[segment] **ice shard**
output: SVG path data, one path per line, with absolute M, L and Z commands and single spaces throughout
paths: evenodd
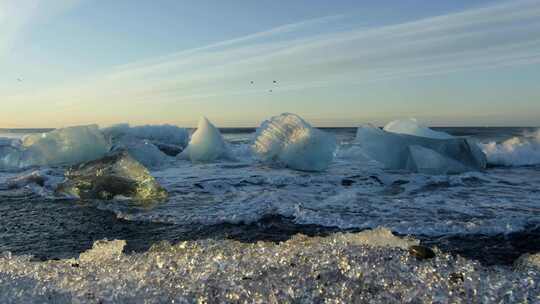
M 179 158 L 187 158 L 194 162 L 210 162 L 219 159 L 227 159 L 232 158 L 229 148 L 219 131 L 214 125 L 209 122 L 207 118 L 203 117 L 199 121 L 197 129 L 193 134 L 187 147 L 179 156 Z
M 97 199 L 108 200 L 119 196 L 141 201 L 160 200 L 167 198 L 167 193 L 150 174 L 146 168 L 130 156 L 126 151 L 115 153 L 100 159 L 74 166 L 65 173 L 66 179 L 63 183 L 59 185 L 56 191 L 57 193 L 80 199 Z

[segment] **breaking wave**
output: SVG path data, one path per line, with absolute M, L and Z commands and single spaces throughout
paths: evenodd
M 513 137 L 502 142 L 498 143 L 493 141 L 485 144 L 481 144 L 482 149 L 486 156 L 490 165 L 499 166 L 523 166 L 540 165 L 540 129 L 534 132 L 525 134 L 519 137 Z

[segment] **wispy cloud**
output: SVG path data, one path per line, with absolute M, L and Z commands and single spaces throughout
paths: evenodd
M 171 103 L 194 102 L 201 99 L 216 99 L 221 97 L 267 93 L 271 80 L 279 80 L 279 91 L 298 90 L 342 84 L 365 83 L 382 80 L 418 77 L 475 69 L 494 69 L 502 67 L 540 63 L 540 0 L 515 0 L 460 12 L 397 24 L 384 25 L 367 28 L 360 25 L 340 31 L 338 24 L 359 16 L 332 16 L 279 27 L 262 32 L 166 56 L 120 66 L 80 83 L 76 81 L 65 86 L 37 93 L 31 96 L 10 96 L 12 100 L 32 100 L 54 101 L 58 107 L 67 107 L 85 102 L 105 104 L 117 99 L 133 102 L 156 102 Z
M 0 56 L 11 48 L 11 45 L 17 40 L 23 38 L 26 29 L 33 24 L 43 22 L 50 18 L 52 18 L 79 4 L 83 0 L 57 0 L 53 1 L 41 0 L 0 0 Z

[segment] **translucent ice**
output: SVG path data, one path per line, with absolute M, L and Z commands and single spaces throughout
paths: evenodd
M 72 197 L 86 199 L 112 199 L 118 196 L 127 197 L 142 201 L 155 200 L 160 200 L 167 197 L 167 193 L 156 181 L 150 174 L 147 169 L 134 159 L 126 152 L 119 152 L 94 161 L 72 167 L 65 173 L 67 180 L 58 186 L 57 192 Z
M 87 263 L 102 261 L 113 260 L 121 257 L 124 248 L 126 244 L 126 240 L 117 240 L 111 241 L 102 240 L 94 242 L 92 249 L 86 251 L 80 254 L 79 259 L 80 262 Z
M 23 138 L 21 143 L 7 147 L 1 147 L 0 164 L 6 167 L 22 167 L 48 165 L 69 165 L 77 163 L 96 159 L 105 155 L 110 150 L 110 145 L 96 125 L 81 126 L 58 129 L 47 133 L 29 135 Z
M 125 137 L 118 140 L 113 147 L 113 151 L 126 151 L 135 159 L 142 164 L 147 167 L 156 167 L 161 165 L 167 162 L 170 158 L 164 153 L 154 144 L 147 140 L 143 140 L 137 139 L 130 137 Z
M 415 172 L 434 174 L 457 173 L 467 171 L 484 169 L 486 165 L 486 161 L 485 156 L 475 143 L 471 143 L 467 139 L 459 138 L 438 139 L 401 134 L 391 133 L 372 126 L 366 125 L 358 129 L 355 141 L 362 149 L 366 155 L 382 164 L 386 169 L 400 169 Z
M 102 130 L 113 144 L 114 150 L 126 150 L 138 161 L 148 167 L 153 167 L 161 165 L 169 160 L 168 156 L 175 156 L 182 151 L 183 147 L 187 144 L 188 134 L 185 129 L 170 125 L 150 125 L 131 127 L 127 124 L 118 124 Z
M 360 233 L 352 234 L 347 234 L 343 235 L 339 234 L 336 234 L 336 237 L 342 236 L 348 239 L 351 244 L 375 246 L 378 247 L 395 247 L 405 249 L 405 250 L 414 245 L 418 245 L 420 242 L 412 238 L 406 237 L 399 237 L 394 235 L 389 229 L 383 227 L 379 227 L 372 230 L 367 230 Z
M 114 139 L 126 136 L 134 137 L 143 140 L 147 140 L 154 143 L 168 144 L 183 147 L 187 145 L 189 137 L 188 131 L 186 129 L 171 125 L 147 125 L 130 127 L 129 124 L 119 124 L 103 129 L 103 132 Z
M 100 241 L 78 259 L 38 262 L 26 256 L 16 256 L 8 253 L 0 254 L 0 303 L 7 303 L 536 303 L 540 294 L 540 273 L 533 268 L 526 271 L 515 271 L 508 267 L 486 267 L 474 261 L 438 251 L 433 259 L 420 261 L 403 248 L 414 241 L 393 242 L 400 239 L 385 229 L 355 233 L 338 233 L 323 237 L 310 237 L 299 235 L 278 244 L 270 242 L 244 243 L 236 241 L 212 239 L 182 242 L 175 245 L 164 243 L 156 244 L 147 252 L 127 254 L 121 253 L 124 243 L 120 241 Z M 380 236 L 393 241 L 377 243 Z
M 18 168 L 23 166 L 23 160 L 22 162 L 23 155 L 23 151 L 19 148 L 14 146 L 6 145 L 4 146 L 0 146 L 0 169 L 8 168 L 9 169 L 14 168 Z
M 409 170 L 415 172 L 427 174 L 444 174 L 465 172 L 470 170 L 470 169 L 458 161 L 443 155 L 431 149 L 416 145 L 411 145 L 409 148 L 410 159 L 407 165 Z
M 435 131 L 421 124 L 420 124 L 415 118 L 408 119 L 396 120 L 389 123 L 384 127 L 384 131 L 401 134 L 405 134 L 410 135 L 430 138 L 439 139 L 448 139 L 454 137 L 448 133 Z
M 210 162 L 219 159 L 224 159 L 231 158 L 231 153 L 219 130 L 204 117 L 202 117 L 199 121 L 197 129 L 193 134 L 187 147 L 179 156 L 181 158 L 187 158 L 194 162 Z
M 256 134 L 256 138 L 252 148 L 255 154 L 264 162 L 280 162 L 293 169 L 305 171 L 321 171 L 326 169 L 333 160 L 336 149 L 336 140 L 334 136 L 311 126 L 301 118 L 295 114 L 285 113 L 262 123 Z

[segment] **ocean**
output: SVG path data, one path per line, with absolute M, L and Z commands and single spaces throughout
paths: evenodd
M 52 178 L 61 178 L 65 167 L 58 166 L 0 169 L 0 303 L 22 300 L 29 302 L 137 303 L 184 302 L 319 302 L 333 298 L 345 301 L 355 294 L 365 302 L 468 302 L 475 299 L 477 303 L 527 301 L 540 304 L 540 268 L 516 268 L 521 256 L 540 252 L 540 133 L 537 128 L 448 127 L 432 129 L 476 141 L 487 155 L 488 166 L 485 170 L 451 174 L 425 174 L 386 169 L 356 153 L 353 145 L 357 128 L 327 128 L 323 130 L 336 136 L 338 147 L 330 167 L 322 172 L 298 171 L 259 162 L 247 151 L 255 136 L 255 129 L 221 129 L 224 138 L 236 156 L 235 160 L 198 163 L 172 158 L 148 170 L 169 193 L 167 201 L 144 207 L 129 200 L 75 200 L 55 196 L 47 186 L 32 184 L 16 187 L 10 186 L 10 181 L 35 171 Z M 366 234 L 379 227 L 390 233 L 389 241 L 411 239 L 435 250 L 437 257 L 430 261 L 415 260 L 403 245 L 377 248 L 358 242 L 358 237 L 377 238 Z M 0 130 L 0 144 L 50 130 Z M 85 265 L 80 253 L 93 251 L 98 256 Z M 123 243 L 103 242 L 104 250 L 99 249 L 100 240 L 119 240 Z

